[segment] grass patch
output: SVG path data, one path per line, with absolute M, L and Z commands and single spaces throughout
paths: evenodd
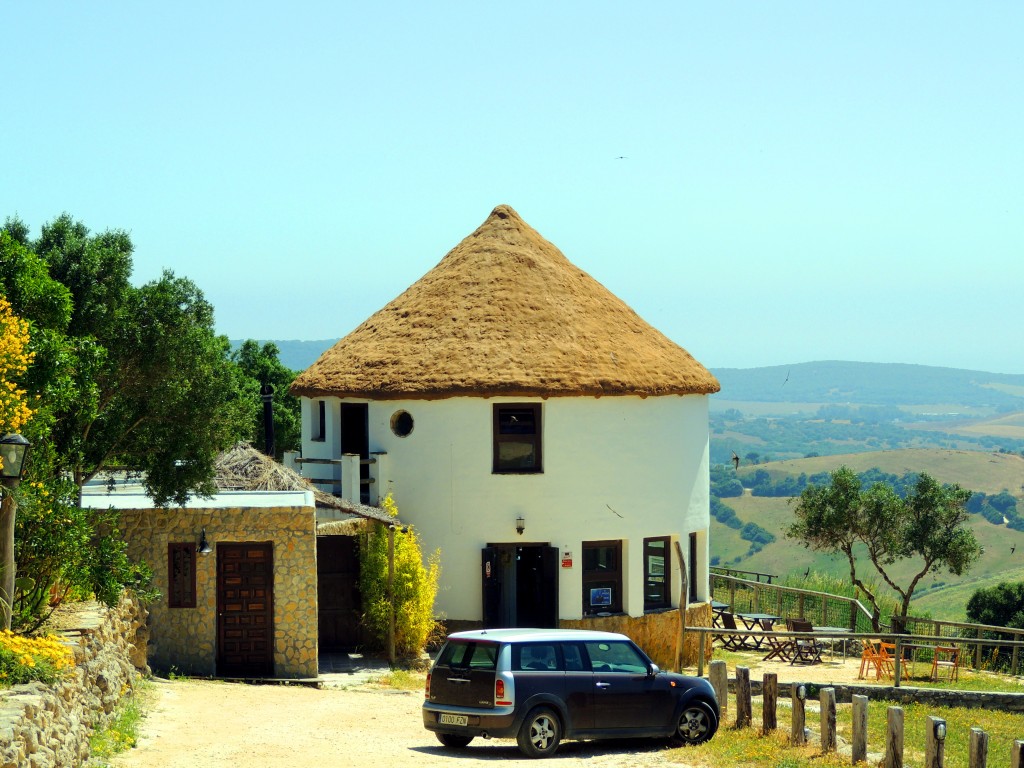
M 837 704 L 837 726 L 840 748 L 836 753 L 822 754 L 819 742 L 820 718 L 815 700 L 807 702 L 806 725 L 812 730 L 811 743 L 801 746 L 791 745 L 788 700 L 780 700 L 777 730 L 766 733 L 761 730 L 762 712 L 760 699 L 754 698 L 752 727 L 735 728 L 735 708 L 732 701 L 725 721 L 712 741 L 699 746 L 675 749 L 664 753 L 667 760 L 699 768 L 737 768 L 750 765 L 769 765 L 784 768 L 829 768 L 850 765 L 849 744 L 852 738 L 852 704 Z M 880 765 L 884 757 L 888 708 L 901 705 L 904 713 L 904 765 L 923 764 L 928 716 L 941 717 L 947 724 L 944 765 L 948 768 L 968 768 L 970 728 L 981 727 L 989 736 L 988 767 L 993 768 L 1009 768 L 1012 743 L 1024 730 L 1024 715 L 987 710 L 940 707 L 921 704 L 895 704 L 883 701 L 871 701 L 868 706 L 868 765 Z
M 422 691 L 425 687 L 425 673 L 401 669 L 394 669 L 372 680 L 374 684 L 396 690 L 413 691 L 419 690 Z
M 145 716 L 145 711 L 149 693 L 149 683 L 141 682 L 133 687 L 127 687 L 110 723 L 104 728 L 95 730 L 90 738 L 90 765 L 97 768 L 107 765 L 106 760 L 118 754 L 136 746 L 141 723 Z

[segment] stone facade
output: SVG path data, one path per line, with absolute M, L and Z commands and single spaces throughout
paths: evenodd
M 124 598 L 116 609 L 108 609 L 98 604 L 86 604 L 69 623 L 78 628 L 57 633 L 73 648 L 76 666 L 68 677 L 53 686 L 34 683 L 14 687 L 0 693 L 0 768 L 71 768 L 84 765 L 89 758 L 89 738 L 93 729 L 107 726 L 119 701 L 130 692 L 140 672 L 146 671 L 145 648 L 145 610 L 134 599 Z
M 282 678 L 312 678 L 318 676 L 318 618 L 315 507 L 269 507 L 141 509 L 121 509 L 122 530 L 131 558 L 144 560 L 154 570 L 154 586 L 163 596 L 148 606 L 150 613 L 149 662 L 155 669 L 189 675 L 216 676 L 217 645 L 217 549 L 218 543 L 271 542 L 273 546 L 273 598 L 274 676 Z M 214 553 L 196 555 L 196 608 L 169 608 L 168 543 L 197 543 L 203 529 Z
M 676 645 L 679 632 L 679 610 L 672 610 L 646 614 L 639 617 L 620 615 L 560 621 L 560 628 L 599 630 L 625 634 L 636 642 L 659 667 L 666 670 L 674 670 Z M 690 603 L 686 610 L 686 622 L 688 627 L 710 627 L 712 623 L 711 605 L 707 603 Z M 694 633 L 685 633 L 682 651 L 682 666 L 696 666 L 699 650 L 699 636 Z M 712 653 L 711 643 L 705 643 L 705 661 L 710 662 Z

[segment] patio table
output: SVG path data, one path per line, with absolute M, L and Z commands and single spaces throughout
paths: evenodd
M 779 616 L 773 614 L 759 613 L 745 613 L 736 615 L 743 623 L 748 630 L 759 630 L 763 632 L 769 632 L 773 631 L 774 623 L 780 620 Z M 751 638 L 753 640 L 755 648 L 761 648 L 764 641 L 764 636 L 753 635 Z

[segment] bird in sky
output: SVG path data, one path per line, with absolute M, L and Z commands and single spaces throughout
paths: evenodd
M 732 452 L 732 459 L 731 459 L 734 465 L 734 469 L 738 469 L 739 464 L 740 460 L 739 456 L 734 452 Z
M 805 571 L 804 578 L 806 578 L 809 576 L 810 568 L 809 566 Z
M 615 159 L 619 160 L 624 159 L 628 159 L 628 157 L 624 156 L 618 156 L 613 159 Z
M 782 386 L 786 386 L 785 385 L 788 381 L 789 380 L 791 371 L 787 371 L 787 375 L 784 381 Z
M 1016 545 L 1014 543 L 1011 547 L 1011 553 L 1012 555 L 1015 551 L 1015 549 Z

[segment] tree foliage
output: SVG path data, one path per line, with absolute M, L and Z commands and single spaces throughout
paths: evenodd
M 914 591 L 924 575 L 943 569 L 959 576 L 967 571 L 980 555 L 980 545 L 967 525 L 968 515 L 966 505 L 971 493 L 956 485 L 943 486 L 923 472 L 905 497 L 901 497 L 892 486 L 878 481 L 863 491 L 859 477 L 846 466 L 831 473 L 829 484 L 808 486 L 795 501 L 795 520 L 786 534 L 815 550 L 842 554 L 848 560 L 851 582 L 861 590 L 873 607 L 873 622 L 876 630 L 881 629 L 878 591 L 858 574 L 855 547 L 863 546 L 872 565 L 882 579 L 901 598 L 900 615 L 906 618 Z M 909 561 L 918 565 L 907 583 L 897 582 L 891 574 L 893 564 Z
M 440 573 L 440 550 L 435 551 L 424 565 L 418 536 L 412 527 L 404 529 L 378 525 L 361 541 L 360 562 L 360 587 L 364 606 L 363 622 L 374 638 L 384 645 L 387 641 L 390 615 L 393 610 L 395 618 L 395 651 L 401 655 L 410 656 L 420 653 L 437 624 L 434 618 L 434 605 Z M 394 576 L 389 590 L 389 537 L 394 534 Z M 397 519 L 397 506 L 389 493 L 381 506 L 391 515 Z
M 289 388 L 297 373 L 280 363 L 278 347 L 270 341 L 261 346 L 256 340 L 246 340 L 232 353 L 231 358 L 238 366 L 245 379 L 243 386 L 247 397 L 259 403 L 261 389 L 265 384 L 273 387 L 275 447 L 275 456 L 280 459 L 285 451 L 299 449 L 301 445 L 301 403 L 299 398 L 289 393 Z M 257 449 L 266 452 L 264 421 L 261 408 L 250 424 L 248 439 Z
M 966 613 L 968 620 L 975 623 L 1016 628 L 1024 628 L 1024 582 L 1001 582 L 997 586 L 976 590 L 967 602 Z

